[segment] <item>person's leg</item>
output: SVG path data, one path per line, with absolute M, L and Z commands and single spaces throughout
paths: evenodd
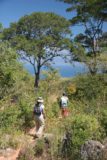
M 65 108 L 62 108 L 62 117 L 64 117 L 65 112 Z
M 36 119 L 36 132 L 38 132 L 39 126 L 39 121 L 40 120 Z
M 35 116 L 35 122 L 36 126 L 35 131 L 37 132 L 39 128 L 39 117 L 37 116 Z
M 36 134 L 38 137 L 41 137 L 43 133 L 44 127 L 45 125 L 43 116 L 40 116 L 39 119 L 39 126 L 38 130 Z
M 68 115 L 68 108 L 64 108 L 64 117 L 67 117 Z

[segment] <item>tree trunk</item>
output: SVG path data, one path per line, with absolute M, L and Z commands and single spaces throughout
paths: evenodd
M 35 76 L 35 80 L 34 87 L 37 88 L 39 87 L 39 73 L 36 73 Z
M 97 66 L 97 61 L 95 56 L 92 63 L 91 61 L 91 64 L 88 65 L 89 71 L 91 75 L 95 75 L 97 72 L 98 71 Z
M 40 73 L 40 67 L 39 65 L 38 70 L 35 74 L 35 80 L 34 87 L 37 88 L 39 87 Z

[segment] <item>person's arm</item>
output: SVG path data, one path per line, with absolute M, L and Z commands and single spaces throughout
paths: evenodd
M 44 104 L 42 107 L 42 113 L 45 120 L 46 117 L 44 108 Z
M 44 120 L 46 117 L 44 109 L 42 113 L 43 113 Z

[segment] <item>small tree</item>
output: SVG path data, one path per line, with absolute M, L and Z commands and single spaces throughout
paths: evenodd
M 35 81 L 34 86 L 37 88 L 39 84 L 40 77 L 40 73 L 41 69 L 44 65 L 48 65 L 54 58 L 55 57 L 60 56 L 60 51 L 68 47 L 69 45 L 69 37 L 71 32 L 70 31 L 69 27 L 70 23 L 64 18 L 57 15 L 53 13 L 43 13 L 37 12 L 39 13 L 33 13 L 30 15 L 25 16 L 20 19 L 17 23 L 12 23 L 9 28 L 4 30 L 4 39 L 8 39 L 11 42 L 12 46 L 16 47 L 18 54 L 20 54 L 21 58 L 28 62 L 33 66 L 35 77 Z

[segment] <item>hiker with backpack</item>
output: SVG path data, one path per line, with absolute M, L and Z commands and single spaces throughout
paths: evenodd
M 43 97 L 39 97 L 37 100 L 37 102 L 35 104 L 34 108 L 33 113 L 36 123 L 36 135 L 34 135 L 38 138 L 42 136 L 44 128 L 45 122 L 44 124 L 45 118 L 44 107 L 43 102 L 44 102 L 42 98 Z
M 69 100 L 65 92 L 64 92 L 60 99 L 60 104 L 61 114 L 61 118 L 64 117 L 68 116 L 69 112 L 68 111 L 68 102 Z

